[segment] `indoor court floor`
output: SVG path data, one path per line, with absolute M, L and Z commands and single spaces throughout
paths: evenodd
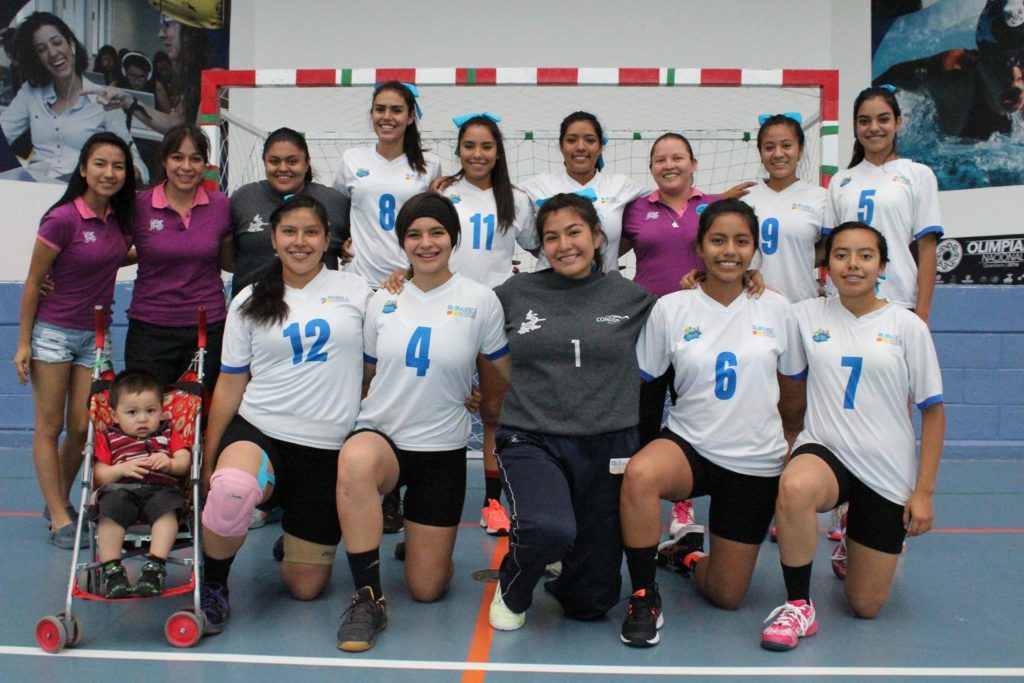
M 759 648 L 760 621 L 785 599 L 776 546 L 765 541 L 749 595 L 739 611 L 717 610 L 697 595 L 690 580 L 667 570 L 658 570 L 666 620 L 659 647 L 632 650 L 618 642 L 628 583 L 624 579 L 623 600 L 605 620 L 583 623 L 564 619 L 556 603 L 539 585 L 525 628 L 515 632 L 492 632 L 485 619 L 494 584 L 474 578 L 476 572 L 497 566 L 505 544 L 484 534 L 477 524 L 482 485 L 480 460 L 470 460 L 467 500 L 456 549 L 456 574 L 449 593 L 437 604 L 414 604 L 402 585 L 402 565 L 391 556 L 397 536 L 384 537 L 382 574 L 389 603 L 389 625 L 370 652 L 345 654 L 335 648 L 335 631 L 353 588 L 344 559 L 337 560 L 333 585 L 317 600 L 304 603 L 290 599 L 279 578 L 270 550 L 281 529 L 275 524 L 253 531 L 234 564 L 231 577 L 232 615 L 225 632 L 184 651 L 170 647 L 162 635 L 165 618 L 191 602 L 181 597 L 106 604 L 75 600 L 75 611 L 84 629 L 81 643 L 52 656 L 39 649 L 33 633 L 38 619 L 62 611 L 71 553 L 49 545 L 28 449 L 0 449 L 0 532 L 6 549 L 0 556 L 2 595 L 0 626 L 0 681 L 130 680 L 227 681 L 433 681 L 542 682 L 583 680 L 629 682 L 681 677 L 724 680 L 865 680 L 1024 677 L 1024 461 L 949 461 L 942 465 L 936 503 L 936 530 L 912 541 L 899 566 L 889 603 L 875 621 L 856 620 L 845 605 L 841 583 L 831 572 L 829 554 L 833 545 L 821 535 L 811 587 L 818 611 L 819 633 L 788 654 Z M 706 520 L 706 500 L 697 500 L 698 520 Z

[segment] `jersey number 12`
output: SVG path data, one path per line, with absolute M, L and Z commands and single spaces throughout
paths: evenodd
M 328 354 L 322 350 L 330 336 L 330 326 L 326 320 L 317 318 L 307 322 L 304 330 L 306 338 L 316 337 L 304 359 L 303 357 L 304 350 L 299 323 L 293 323 L 285 328 L 282 332 L 284 337 L 288 338 L 291 344 L 293 353 L 292 364 L 297 365 L 303 362 L 323 362 L 327 360 Z

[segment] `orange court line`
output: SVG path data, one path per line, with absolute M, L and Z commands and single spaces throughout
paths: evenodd
M 489 608 L 498 584 L 497 582 L 487 582 L 484 587 L 483 595 L 466 661 L 472 663 L 485 663 L 489 661 L 493 630 L 489 623 Z M 508 537 L 499 537 L 492 556 L 490 568 L 497 570 L 502 560 L 508 551 Z M 461 679 L 462 683 L 483 683 L 486 676 L 486 671 L 478 669 L 466 669 Z

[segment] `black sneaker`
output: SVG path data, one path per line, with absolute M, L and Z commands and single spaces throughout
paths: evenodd
M 661 600 L 658 587 L 655 583 L 652 587 L 635 591 L 630 598 L 626 617 L 623 623 L 620 636 L 623 643 L 633 647 L 651 647 L 659 643 L 660 637 L 658 630 L 663 626 L 664 620 L 661 608 Z
M 135 586 L 134 591 L 135 594 L 143 597 L 149 597 L 158 596 L 163 593 L 167 571 L 165 565 L 148 559 L 142 566 L 140 577 Z
M 659 544 L 658 549 L 658 564 L 677 570 L 681 574 L 686 575 L 690 573 L 690 569 L 682 562 L 691 552 L 704 551 L 704 533 L 688 533 L 678 540 L 670 539 Z
M 205 622 L 204 635 L 210 635 L 217 634 L 222 632 L 230 615 L 229 592 L 227 587 L 217 584 L 204 582 L 200 587 L 200 598 L 201 608 L 205 616 Z
M 393 534 L 401 532 L 404 527 L 404 521 L 401 509 L 400 495 L 397 490 L 385 495 L 382 500 L 383 522 L 383 532 L 386 534 Z
M 342 615 L 342 621 L 337 633 L 337 647 L 343 651 L 354 652 L 361 652 L 369 650 L 374 646 L 377 634 L 387 627 L 386 601 L 383 597 L 375 598 L 372 588 L 364 586 L 353 595 L 351 604 Z
M 272 549 L 272 555 L 274 560 L 278 562 L 282 562 L 284 557 L 284 538 L 282 534 L 275 542 Z
M 118 599 L 128 597 L 131 593 L 131 589 L 125 568 L 120 561 L 113 561 L 104 566 L 102 572 L 102 577 L 104 588 L 104 597 L 108 599 Z

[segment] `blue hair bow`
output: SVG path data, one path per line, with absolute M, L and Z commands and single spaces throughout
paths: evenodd
M 598 198 L 596 191 L 592 188 L 587 187 L 572 193 L 590 200 L 592 202 L 596 202 Z M 535 204 L 538 209 L 545 204 L 551 197 L 536 200 Z
M 891 93 L 895 94 L 896 90 L 897 90 L 896 87 L 890 84 L 882 84 L 877 87 L 879 87 L 887 90 Z
M 419 97 L 419 92 L 418 87 L 411 83 L 401 82 L 401 85 L 407 89 L 413 96 L 416 113 L 418 118 L 423 119 L 423 113 L 417 98 Z M 385 84 L 383 83 L 378 83 L 373 86 L 374 94 Z
M 785 112 L 780 114 L 772 114 L 766 113 L 758 116 L 758 123 L 763 126 L 768 119 L 780 115 L 793 120 L 802 126 L 802 115 L 798 112 Z
M 488 119 L 495 123 L 501 122 L 501 117 L 487 112 L 478 112 L 474 113 L 469 113 L 459 116 L 453 117 L 452 121 L 456 127 L 460 128 L 469 120 L 480 117 Z
M 602 153 L 598 158 L 595 165 L 597 170 L 599 171 L 603 170 L 605 164 Z M 602 135 L 600 140 L 602 147 L 606 145 L 608 141 L 607 135 Z M 590 197 L 592 201 L 596 201 L 596 196 Z

